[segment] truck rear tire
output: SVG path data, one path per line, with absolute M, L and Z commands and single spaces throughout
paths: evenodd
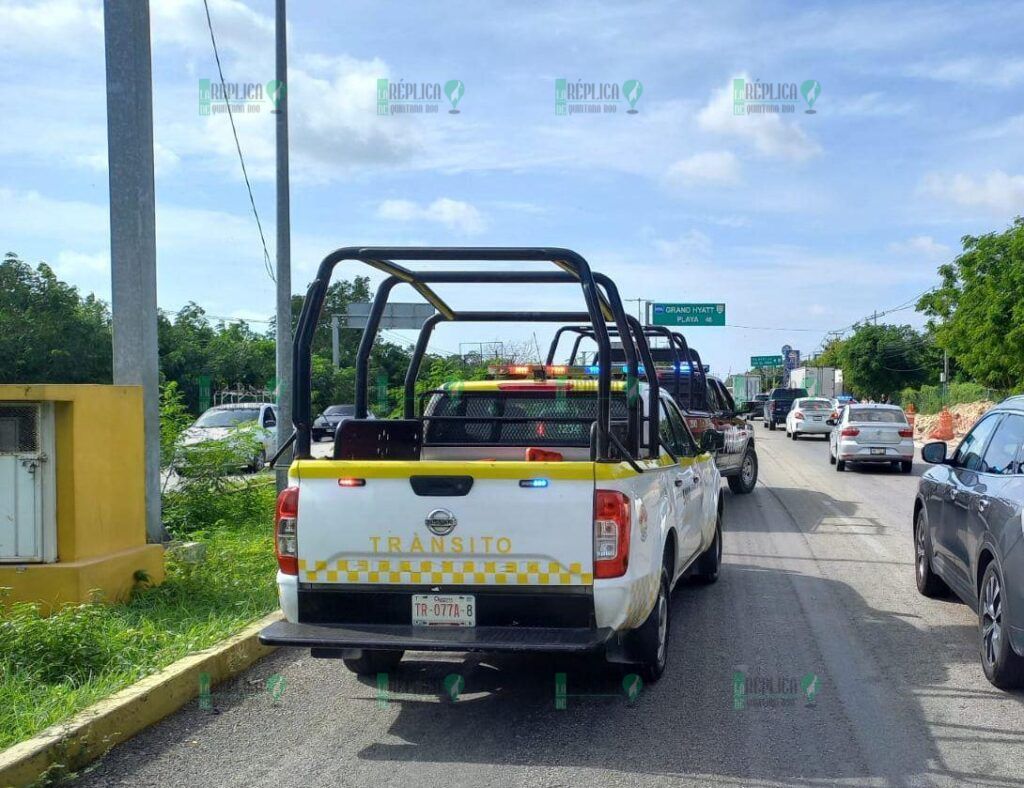
M 748 449 L 744 456 L 738 473 L 733 476 L 727 477 L 728 484 L 731 491 L 735 494 L 748 494 L 752 492 L 756 485 L 758 474 L 758 462 L 756 453 L 752 449 Z
M 722 540 L 722 520 L 720 512 L 716 520 L 715 534 L 711 545 L 699 556 L 694 565 L 694 575 L 700 583 L 709 584 L 717 581 L 720 569 L 723 545 Z
M 670 628 L 670 601 L 668 572 L 663 569 L 661 575 L 658 594 L 653 608 L 644 623 L 630 634 L 633 638 L 639 671 L 644 681 L 652 683 L 658 680 L 664 672 L 667 661 L 667 653 Z
M 404 650 L 363 650 L 359 657 L 349 657 L 343 658 L 344 665 L 354 673 L 361 675 L 374 675 L 378 673 L 386 673 L 396 670 L 404 654 Z

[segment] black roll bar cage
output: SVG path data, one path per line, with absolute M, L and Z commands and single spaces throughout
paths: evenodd
M 701 357 L 697 350 L 689 347 L 685 336 L 680 332 L 671 330 L 665 326 L 640 326 L 639 320 L 633 319 L 646 338 L 657 337 L 666 339 L 675 356 L 674 371 L 674 397 L 679 403 L 681 374 L 680 365 L 684 361 L 689 368 L 691 382 L 688 394 L 689 408 L 697 410 L 706 410 L 708 405 L 707 400 L 707 377 Z M 583 339 L 596 340 L 590 325 L 566 325 L 559 328 L 553 338 L 548 351 L 547 364 L 553 364 L 562 335 L 566 333 L 572 333 L 576 335 L 568 361 L 568 365 L 574 365 Z M 639 376 L 649 381 L 657 379 L 659 375 L 648 373 L 655 368 L 645 363 L 645 371 Z M 617 337 L 618 333 L 615 327 L 609 326 L 609 338 Z M 692 384 L 696 372 L 700 382 L 697 387 Z M 602 357 L 600 350 L 596 359 L 599 364 Z
M 360 261 L 388 275 L 378 286 L 357 353 L 355 419 L 367 419 L 367 381 L 370 355 L 391 290 L 398 284 L 409 284 L 438 312 L 424 322 L 405 380 L 405 412 L 409 418 L 410 394 L 414 408 L 416 377 L 433 328 L 441 321 L 502 322 L 547 322 L 588 321 L 600 351 L 610 358 L 609 330 L 633 340 L 623 344 L 627 368 L 627 398 L 631 406 L 636 400 L 639 361 L 654 365 L 641 323 L 625 314 L 617 288 L 608 277 L 592 271 L 587 260 L 572 250 L 553 247 L 343 247 L 329 253 L 321 262 L 304 300 L 294 337 L 292 419 L 295 430 L 295 458 L 311 458 L 311 381 L 312 341 L 335 266 L 346 260 Z M 440 283 L 579 283 L 587 309 L 586 313 L 510 311 L 459 312 L 451 308 L 429 285 Z M 552 262 L 558 271 L 422 271 L 407 268 L 393 261 Z M 603 461 L 621 461 L 608 450 L 620 441 L 612 434 L 610 405 L 611 371 L 607 364 L 598 374 L 598 406 L 596 459 Z M 648 442 L 653 458 L 658 456 L 659 389 L 655 375 L 649 382 Z M 642 444 L 636 407 L 628 407 L 629 462 L 635 460 Z

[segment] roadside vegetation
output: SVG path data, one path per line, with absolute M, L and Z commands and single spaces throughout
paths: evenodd
M 1006 231 L 962 238 L 962 253 L 938 267 L 939 284 L 919 297 L 913 307 L 927 318 L 923 331 L 910 326 L 867 322 L 856 325 L 848 336 L 831 340 L 813 363 L 843 369 L 845 390 L 861 398 L 888 398 L 905 406 L 911 403 L 923 414 L 937 413 L 943 406 L 999 399 L 1024 390 L 1024 217 L 1018 217 Z M 944 387 L 939 381 L 947 354 L 951 377 Z
M 166 582 L 153 588 L 145 577 L 138 577 L 130 600 L 113 606 L 103 599 L 65 608 L 45 617 L 34 604 L 11 604 L 0 616 L 0 748 L 11 746 L 180 658 L 221 641 L 277 607 L 272 529 L 274 487 L 272 474 L 238 477 L 234 467 L 252 450 L 243 442 L 217 444 L 183 460 L 190 470 L 163 497 L 165 523 L 174 539 L 201 543 L 206 555 L 199 563 L 181 560 L 173 547 L 166 555 Z M 171 447 L 188 420 L 180 393 L 173 384 L 164 389 L 162 409 L 164 446 Z
M 0 263 L 0 383 L 111 383 L 111 325 L 109 307 L 93 295 L 82 296 L 75 287 L 61 281 L 44 261 L 32 266 L 9 251 Z M 199 305 L 191 302 L 175 313 L 160 312 L 158 325 L 161 383 L 175 383 L 186 417 L 200 414 L 202 380 L 208 379 L 211 392 L 227 390 L 272 391 L 275 387 L 274 323 L 255 324 L 209 314 Z M 312 347 L 313 410 L 319 414 L 328 404 L 353 403 L 355 390 L 354 364 L 360 332 L 342 328 L 339 334 L 339 367 L 333 367 L 330 319 L 323 318 L 316 327 Z M 372 408 L 382 416 L 399 409 L 402 399 L 401 384 L 411 356 L 411 348 L 385 339 L 375 343 L 371 358 Z M 486 362 L 455 354 L 427 354 L 421 372 L 421 389 L 431 382 L 480 377 L 486 370 Z M 323 308 L 323 315 L 345 314 L 349 303 L 372 300 L 367 277 L 332 282 Z M 527 347 L 502 344 L 501 360 L 508 364 L 531 360 Z M 293 296 L 293 323 L 297 321 L 303 297 Z

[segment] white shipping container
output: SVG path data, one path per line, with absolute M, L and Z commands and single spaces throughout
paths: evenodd
M 810 396 L 833 398 L 836 396 L 836 369 L 831 367 L 801 367 L 790 371 L 790 388 L 805 388 Z

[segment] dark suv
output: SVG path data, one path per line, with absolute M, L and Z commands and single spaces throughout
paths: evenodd
M 938 596 L 948 588 L 977 612 L 981 662 L 986 676 L 993 685 L 1004 689 L 1024 687 L 1024 536 L 1021 519 L 1024 502 L 1024 396 L 1011 397 L 988 412 L 964 438 L 950 459 L 944 442 L 927 443 L 922 450 L 922 458 L 933 465 L 922 476 L 914 506 L 915 571 L 918 590 L 926 596 Z
M 803 388 L 774 388 L 769 393 L 763 407 L 763 420 L 764 426 L 771 430 L 775 430 L 778 425 L 785 424 L 787 415 L 796 399 L 809 396 L 807 390 Z

